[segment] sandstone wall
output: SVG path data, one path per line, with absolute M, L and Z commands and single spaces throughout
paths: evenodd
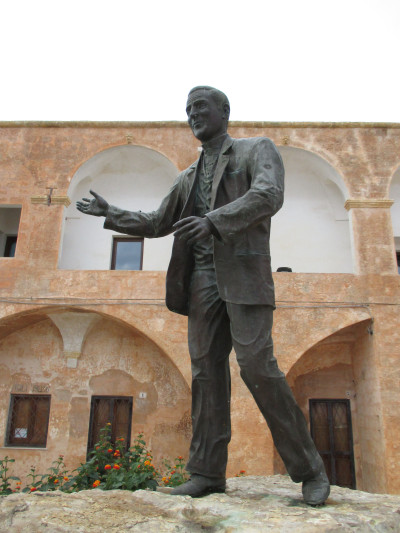
M 197 144 L 184 124 L 2 124 L 0 128 L 0 205 L 22 205 L 22 210 L 15 258 L 0 258 L 0 454 L 16 457 L 23 471 L 34 462 L 44 469 L 63 452 L 68 464 L 74 467 L 85 456 L 90 400 L 92 394 L 126 394 L 134 397 L 133 434 L 142 429 L 158 461 L 162 455 L 187 455 L 189 442 L 188 419 L 190 408 L 190 366 L 186 343 L 186 319 L 168 312 L 163 303 L 165 279 L 164 272 L 72 271 L 58 269 L 65 206 L 71 180 L 78 168 L 101 150 L 130 143 L 148 147 L 165 155 L 179 170 L 188 166 L 197 156 Z M 279 145 L 292 146 L 318 154 L 337 170 L 349 192 L 347 206 L 350 211 L 355 269 L 355 274 L 274 273 L 277 301 L 274 335 L 277 356 L 306 414 L 309 397 L 350 398 L 353 421 L 357 487 L 371 491 L 400 493 L 398 466 L 400 462 L 399 312 L 400 291 L 388 197 L 391 178 L 400 164 L 400 128 L 396 125 L 346 125 L 233 123 L 229 131 L 233 137 L 267 135 Z M 244 468 L 249 474 L 270 474 L 279 469 L 268 430 L 240 377 L 232 353 L 233 399 L 233 436 L 230 448 L 229 476 Z M 46 451 L 3 447 L 10 393 L 24 386 L 30 392 L 34 383 L 47 383 L 52 399 L 49 436 Z M 48 315 L 75 312 L 94 313 L 99 320 L 85 334 L 77 354 L 71 357 L 66 340 Z M 140 404 L 138 394 L 145 387 L 148 401 Z M 69 367 L 68 359 L 75 359 L 76 367 Z

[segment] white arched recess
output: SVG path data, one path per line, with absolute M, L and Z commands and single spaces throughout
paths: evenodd
M 400 168 L 398 168 L 394 174 L 391 182 L 390 189 L 389 198 L 393 200 L 394 202 L 391 208 L 391 212 L 393 231 L 395 243 L 396 252 L 399 253 L 400 251 Z
M 271 254 L 273 271 L 280 267 L 290 267 L 294 272 L 353 273 L 351 238 L 348 212 L 344 208 L 345 201 L 348 197 L 347 191 L 342 179 L 336 170 L 328 163 L 316 154 L 297 148 L 284 146 L 279 148 L 285 167 L 285 199 L 283 207 L 272 219 L 271 240 Z
M 60 269 L 106 270 L 111 267 L 112 237 L 118 233 L 103 229 L 104 218 L 88 216 L 81 213 L 75 207 L 75 202 L 83 197 L 90 197 L 89 190 L 92 189 L 103 197 L 111 204 L 129 210 L 139 210 L 146 212 L 156 210 L 178 174 L 176 167 L 163 155 L 151 149 L 141 146 L 127 145 L 108 149 L 97 154 L 81 166 L 74 175 L 68 193 L 71 204 L 66 210 L 63 237 L 59 265 Z M 143 270 L 167 270 L 172 244 L 172 235 L 157 239 L 145 239 L 143 257 Z

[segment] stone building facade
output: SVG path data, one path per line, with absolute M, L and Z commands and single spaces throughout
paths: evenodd
M 17 473 L 23 475 L 33 463 L 43 472 L 62 453 L 69 468 L 78 466 L 95 440 L 100 425 L 111 419 L 114 431 L 132 439 L 142 430 L 158 464 L 165 457 L 187 456 L 190 434 L 190 367 L 187 345 L 186 318 L 170 313 L 164 305 L 165 275 L 172 239 L 125 241 L 121 244 L 135 247 L 138 259 L 135 271 L 118 269 L 120 236 L 102 229 L 102 220 L 82 216 L 73 205 L 92 188 L 116 205 L 130 209 L 154 210 L 177 174 L 198 158 L 198 144 L 185 123 L 0 123 L 0 456 L 15 457 Z M 289 267 L 293 270 L 274 272 L 277 304 L 274 327 L 276 356 L 308 420 L 334 483 L 369 491 L 400 493 L 400 323 L 399 312 L 400 290 L 396 253 L 400 248 L 400 124 L 352 124 L 246 123 L 231 123 L 229 133 L 234 137 L 268 136 L 277 144 L 286 166 L 287 180 L 285 207 L 272 219 L 272 268 Z M 283 471 L 264 421 L 242 381 L 232 353 L 232 413 L 233 431 L 228 469 L 229 476 L 244 468 L 248 474 L 271 474 Z

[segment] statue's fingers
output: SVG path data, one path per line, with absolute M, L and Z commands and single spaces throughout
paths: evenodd
M 196 217 L 192 216 L 180 220 L 174 224 L 173 225 L 174 228 L 179 228 L 184 227 L 193 222 Z
M 89 192 L 93 195 L 95 199 L 99 199 L 100 197 L 95 191 L 91 190 Z
M 188 228 L 185 226 L 174 232 L 174 234 L 173 234 L 175 237 L 182 238 L 186 237 L 188 234 Z

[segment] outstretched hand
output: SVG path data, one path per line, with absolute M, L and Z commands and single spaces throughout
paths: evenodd
M 78 210 L 85 214 L 96 216 L 107 216 L 107 213 L 109 205 L 106 200 L 96 193 L 90 189 L 90 192 L 94 198 L 92 199 L 84 198 L 80 201 L 76 201 L 76 206 Z
M 212 231 L 210 230 L 212 229 L 211 224 L 207 217 L 202 218 L 200 217 L 192 216 L 183 219 L 174 224 L 175 231 L 174 236 L 178 238 L 187 240 L 187 244 L 191 245 L 211 235 Z

